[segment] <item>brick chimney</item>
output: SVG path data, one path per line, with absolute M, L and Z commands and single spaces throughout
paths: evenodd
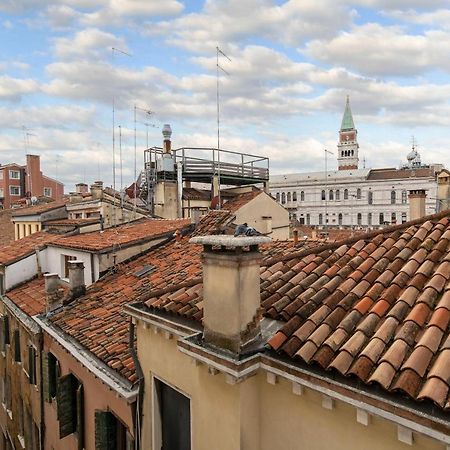
M 46 303 L 46 313 L 50 312 L 61 306 L 62 302 L 61 303 L 62 297 L 59 291 L 60 283 L 60 279 L 58 273 L 45 273 L 44 276 L 45 285 Z
M 84 265 L 83 261 L 78 260 L 68 261 L 69 279 L 69 295 L 68 301 L 71 301 L 81 296 L 86 292 L 86 288 L 84 276 Z
M 409 202 L 410 216 L 410 220 L 420 219 L 426 215 L 425 205 L 426 197 L 426 191 L 422 189 L 418 189 L 414 190 L 409 190 Z
M 221 235 L 222 236 L 204 236 L 191 238 L 190 243 L 203 245 L 202 259 L 203 263 L 204 328 L 203 337 L 206 344 L 221 348 L 230 351 L 235 354 L 240 354 L 260 333 L 261 310 L 260 305 L 260 267 L 261 255 L 258 249 L 259 244 L 271 242 L 270 238 L 262 236 L 250 237 L 237 237 Z
M 42 174 L 40 168 L 40 156 L 36 155 L 26 154 L 26 172 L 27 174 L 26 189 L 31 195 L 38 197 L 43 195 Z

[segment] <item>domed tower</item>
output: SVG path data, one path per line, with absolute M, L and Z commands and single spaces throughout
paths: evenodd
M 358 153 L 359 145 L 357 141 L 357 131 L 355 127 L 350 106 L 349 97 L 348 95 L 347 97 L 345 109 L 339 133 L 338 156 L 338 169 L 343 170 L 358 169 L 359 158 Z

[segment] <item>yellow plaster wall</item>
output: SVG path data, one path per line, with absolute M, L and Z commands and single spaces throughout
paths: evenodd
M 141 324 L 137 328 L 139 358 L 145 375 L 145 387 L 143 429 L 143 448 L 152 450 L 152 375 L 187 395 L 191 400 L 192 448 L 196 450 L 234 450 L 238 449 L 259 450 L 347 450 L 351 449 L 378 450 L 445 450 L 445 445 L 430 438 L 414 434 L 414 445 L 410 446 L 397 440 L 397 425 L 381 418 L 371 417 L 368 427 L 356 422 L 356 408 L 341 402 L 335 402 L 333 411 L 322 408 L 322 395 L 307 388 L 301 396 L 292 393 L 292 383 L 282 379 L 275 385 L 267 383 L 265 373 L 261 372 L 242 383 L 235 385 L 228 384 L 223 374 L 211 375 L 205 365 L 196 365 L 192 360 L 177 349 L 176 339 L 167 339 L 162 332 L 157 333 Z

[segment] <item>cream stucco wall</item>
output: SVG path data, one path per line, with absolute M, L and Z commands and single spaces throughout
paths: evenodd
M 397 440 L 397 425 L 381 418 L 371 417 L 368 427 L 356 422 L 356 408 L 341 402 L 335 402 L 333 410 L 322 408 L 322 395 L 307 388 L 301 396 L 293 393 L 291 382 L 281 380 L 275 385 L 269 384 L 263 371 L 239 384 L 228 385 L 223 374 L 211 375 L 205 364 L 197 365 L 191 358 L 177 350 L 176 339 L 168 339 L 166 334 L 144 327 L 142 323 L 137 326 L 138 353 L 145 377 L 145 387 L 143 429 L 143 448 L 152 450 L 153 376 L 177 389 L 189 397 L 191 402 L 191 422 L 192 450 L 233 450 L 237 449 L 260 450 L 322 450 L 326 449 L 341 450 L 355 449 L 374 450 L 445 450 L 445 445 L 433 439 L 414 433 L 414 445 L 410 446 Z

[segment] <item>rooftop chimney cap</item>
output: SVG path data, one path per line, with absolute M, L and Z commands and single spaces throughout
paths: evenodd
M 164 124 L 162 131 L 163 136 L 164 140 L 170 140 L 172 134 L 172 130 L 170 124 Z
M 269 243 L 273 240 L 269 237 L 265 236 L 244 236 L 236 237 L 229 235 L 208 235 L 206 236 L 199 236 L 191 238 L 189 242 L 193 244 L 198 244 L 208 246 L 217 246 L 233 248 L 252 246 Z

